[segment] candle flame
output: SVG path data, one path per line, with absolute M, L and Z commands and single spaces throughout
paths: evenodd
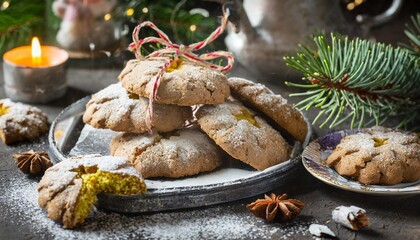
M 31 46 L 32 50 L 32 64 L 36 66 L 41 64 L 41 48 L 39 40 L 37 37 L 33 37 L 32 40 Z

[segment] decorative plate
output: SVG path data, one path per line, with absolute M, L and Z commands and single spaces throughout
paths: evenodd
M 309 131 L 304 144 L 295 144 L 289 160 L 261 171 L 257 171 L 239 161 L 228 161 L 221 167 L 212 172 L 200 174 L 196 176 L 177 179 L 145 179 L 149 191 L 141 195 L 122 196 L 109 194 L 99 194 L 98 199 L 98 207 L 117 212 L 133 213 L 157 211 L 176 209 L 196 207 L 209 205 L 242 199 L 271 191 L 286 182 L 290 176 L 293 177 L 294 170 L 300 161 L 300 154 L 309 141 L 311 134 L 310 125 L 307 121 Z M 86 97 L 64 109 L 54 121 L 50 129 L 49 137 L 50 149 L 50 155 L 55 162 L 59 162 L 72 155 L 89 154 L 96 154 L 109 155 L 109 142 L 116 133 L 109 130 L 95 129 L 83 123 L 82 118 L 89 97 Z
M 346 178 L 340 175 L 332 168 L 327 165 L 326 160 L 333 150 L 340 142 L 343 137 L 361 132 L 365 132 L 369 129 L 350 129 L 328 134 L 313 141 L 305 148 L 302 154 L 302 160 L 305 167 L 311 174 L 320 180 L 328 184 L 345 190 L 368 194 L 381 195 L 409 195 L 420 194 L 420 180 L 415 182 L 398 184 L 390 186 L 380 185 L 365 185 L 351 179 Z

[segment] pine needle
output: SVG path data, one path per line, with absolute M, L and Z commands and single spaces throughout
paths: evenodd
M 412 25 L 414 26 L 406 25 L 406 30 L 404 31 L 405 35 L 409 38 L 410 42 L 410 45 L 402 45 L 405 47 L 414 55 L 415 55 L 420 58 L 420 13 L 417 13 L 417 15 L 411 17 Z

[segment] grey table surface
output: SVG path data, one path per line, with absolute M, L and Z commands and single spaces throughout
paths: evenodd
M 300 164 L 289 178 L 271 191 L 278 194 L 286 193 L 291 197 L 303 201 L 305 206 L 301 214 L 294 221 L 287 223 L 268 223 L 261 219 L 255 217 L 246 209 L 245 205 L 263 196 L 259 195 L 252 198 L 217 205 L 198 208 L 156 213 L 122 215 L 101 210 L 95 210 L 80 228 L 73 230 L 63 230 L 60 225 L 49 220 L 46 215 L 38 206 L 36 200 L 36 186 L 40 179 L 28 177 L 19 171 L 12 158 L 13 154 L 27 151 L 32 149 L 36 151 L 48 151 L 47 134 L 32 142 L 26 142 L 11 146 L 0 143 L 0 239 L 141 239 L 145 238 L 158 239 L 313 239 L 307 230 L 311 223 L 327 224 L 341 239 L 420 239 L 420 196 L 388 197 L 368 195 L 345 191 L 330 186 L 312 177 Z M 105 67 L 99 65 L 92 60 L 84 60 L 81 62 L 71 63 L 68 73 L 68 90 L 65 96 L 47 104 L 36 105 L 48 114 L 49 122 L 53 121 L 62 109 L 81 98 L 95 92 L 116 81 L 123 65 L 109 64 Z M 370 223 L 369 227 L 357 232 L 349 230 L 332 222 L 331 211 L 339 205 L 355 205 L 366 209 Z M 285 96 L 296 90 L 285 86 L 281 80 L 264 82 L 274 91 Z M 240 76 L 256 81 L 263 81 L 238 65 L 229 75 Z M 322 135 L 334 131 L 330 129 L 321 129 L 314 127 L 315 135 Z M 0 98 L 5 98 L 4 89 L 0 89 Z M 313 120 L 314 112 L 308 112 L 308 118 Z M 0 81 L 3 85 L 2 73 L 0 69 Z M 289 98 L 292 103 L 298 99 Z

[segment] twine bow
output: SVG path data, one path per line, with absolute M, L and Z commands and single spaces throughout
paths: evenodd
M 161 78 L 174 61 L 178 61 L 182 57 L 183 59 L 198 63 L 203 66 L 218 70 L 224 73 L 228 71 L 232 68 L 234 61 L 232 53 L 224 51 L 217 51 L 198 55 L 193 52 L 203 48 L 208 44 L 212 42 L 220 36 L 224 31 L 228 23 L 229 11 L 225 11 L 224 15 L 220 26 L 208 36 L 205 40 L 195 43 L 186 46 L 182 44 L 178 45 L 172 42 L 166 34 L 150 21 L 146 21 L 137 26 L 134 30 L 132 35 L 133 41 L 129 46 L 129 50 L 133 52 L 137 59 L 162 59 L 166 60 L 158 73 L 155 77 L 152 84 L 153 88 L 149 95 L 148 114 L 148 120 L 147 124 L 150 133 L 154 125 L 153 122 L 153 101 L 156 100 L 158 88 L 159 88 Z M 155 51 L 145 56 L 142 55 L 141 48 L 145 43 L 158 43 L 166 47 Z M 150 27 L 157 33 L 159 37 L 155 37 L 153 36 L 142 39 L 139 38 L 139 33 L 142 27 Z M 208 61 L 222 57 L 227 59 L 227 63 L 225 66 L 217 65 Z

